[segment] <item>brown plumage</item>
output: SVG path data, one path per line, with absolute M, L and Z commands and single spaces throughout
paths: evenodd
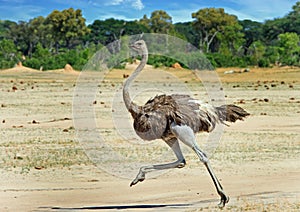
M 229 198 L 225 193 L 218 179 L 215 175 L 211 167 L 208 159 L 206 155 L 198 146 L 195 137 L 195 133 L 203 131 L 207 132 L 211 132 L 218 123 L 227 124 L 224 122 L 234 122 L 240 120 L 249 115 L 243 108 L 235 105 L 224 105 L 219 107 L 215 107 L 211 105 L 194 99 L 188 95 L 175 94 L 171 95 L 162 95 L 156 96 L 148 101 L 144 106 L 139 106 L 132 101 L 129 94 L 129 85 L 137 76 L 142 70 L 147 62 L 148 56 L 148 51 L 145 42 L 141 40 L 134 43 L 131 47 L 142 55 L 142 60 L 136 69 L 126 81 L 123 88 L 123 98 L 126 107 L 131 114 L 134 120 L 134 129 L 138 136 L 145 140 L 162 139 L 171 147 L 177 157 L 177 161 L 171 163 L 147 166 L 141 167 L 139 172 L 135 179 L 131 182 L 131 186 L 143 181 L 147 172 L 158 170 L 174 168 L 181 168 L 185 166 L 185 160 L 180 148 L 178 141 L 181 141 L 188 146 L 193 149 L 198 156 L 201 162 L 203 162 L 207 169 L 221 198 L 220 207 L 224 207 L 229 200 Z
M 170 128 L 171 123 L 175 123 L 178 125 L 188 125 L 193 131 L 195 133 L 203 131 L 210 132 L 214 129 L 217 123 L 224 123 L 225 121 L 234 122 L 237 120 L 244 120 L 242 119 L 250 114 L 240 107 L 233 105 L 224 105 L 216 108 L 205 103 L 201 103 L 187 95 L 172 94 L 174 95 L 159 95 L 150 100 L 143 106 L 139 107 L 139 113 L 134 115 L 134 128 L 137 134 L 144 140 L 152 140 L 161 138 L 163 139 L 173 136 Z

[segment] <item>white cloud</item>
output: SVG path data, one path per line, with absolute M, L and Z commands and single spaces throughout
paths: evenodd
M 98 15 L 97 19 L 102 20 L 104 20 L 112 18 L 119 20 L 129 20 L 126 16 L 111 12 L 107 12 L 109 13 L 106 13 Z
M 226 8 L 226 12 L 234 14 L 237 15 L 239 19 L 250 19 L 259 21 L 263 21 L 269 19 L 277 18 L 278 17 L 282 17 L 292 10 L 292 6 L 296 4 L 297 0 L 263 0 L 265 1 L 259 0 L 242 0 L 244 1 L 236 0 L 229 0 L 234 4 L 238 5 L 238 9 L 232 9 Z
M 231 8 L 224 8 L 226 13 L 237 16 L 238 19 L 241 20 L 246 20 L 246 19 L 254 21 L 264 21 L 265 17 L 258 16 L 257 12 L 254 16 L 253 14 L 244 12 L 239 10 L 235 10 Z
M 135 9 L 140 10 L 141 10 L 145 7 L 144 6 L 141 0 L 134 0 L 132 3 L 132 5 Z
M 166 12 L 172 17 L 172 22 L 174 23 L 181 22 L 185 22 L 192 21 L 192 17 L 191 15 L 194 11 L 195 13 L 195 9 L 180 9 L 175 10 L 171 10 Z
M 144 8 L 144 4 L 143 4 L 142 0 L 111 0 L 113 1 L 108 1 L 107 0 L 106 5 L 118 6 L 119 5 L 132 5 L 130 6 L 137 10 L 142 10 Z
M 114 0 L 109 3 L 107 4 L 110 5 L 121 5 L 119 4 L 124 3 L 124 0 Z

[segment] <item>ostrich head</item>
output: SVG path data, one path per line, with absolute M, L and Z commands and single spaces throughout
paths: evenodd
M 130 44 L 130 48 L 137 52 L 141 55 L 147 55 L 148 53 L 147 45 L 146 44 L 144 40 L 139 40 L 135 42 L 131 45 Z

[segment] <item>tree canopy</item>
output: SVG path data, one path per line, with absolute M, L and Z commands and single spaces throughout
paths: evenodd
M 223 8 L 204 8 L 206 9 L 201 9 L 197 12 L 192 14 L 192 18 L 197 19 L 193 22 L 193 26 L 197 31 L 200 37 L 200 41 L 199 46 L 201 50 L 207 53 L 212 52 L 217 52 L 220 41 L 217 37 L 221 38 L 229 34 L 234 35 L 238 34 L 231 31 L 237 30 L 241 30 L 241 26 L 239 24 L 236 16 L 231 15 L 227 14 Z M 230 42 L 228 39 L 226 41 Z
M 119 39 L 125 35 L 132 35 L 144 33 L 160 33 L 169 34 L 184 39 L 201 50 L 216 67 L 223 66 L 267 66 L 276 64 L 300 66 L 300 0 L 291 9 L 284 17 L 258 22 L 250 20 L 240 20 L 235 16 L 226 12 L 224 8 L 203 8 L 191 14 L 192 21 L 183 23 L 173 23 L 172 18 L 166 11 L 160 10 L 152 11 L 150 18 L 145 15 L 138 20 L 132 21 L 119 20 L 112 18 L 104 20 L 96 20 L 87 26 L 81 10 L 71 8 L 60 11 L 55 10 L 46 17 L 39 16 L 28 21 L 15 22 L 7 20 L 0 20 L 0 68 L 8 68 L 21 61 L 26 65 L 34 68 L 55 69 L 69 63 L 77 69 L 81 69 L 91 56 L 101 47 Z M 153 57 L 150 62 L 162 65 L 170 65 L 170 59 Z M 115 46 L 111 46 L 110 52 L 119 52 L 121 44 L 116 42 Z

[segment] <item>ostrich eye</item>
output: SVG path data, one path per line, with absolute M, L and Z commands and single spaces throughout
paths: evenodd
M 149 115 L 147 114 L 144 115 L 146 116 L 144 117 L 149 118 Z

